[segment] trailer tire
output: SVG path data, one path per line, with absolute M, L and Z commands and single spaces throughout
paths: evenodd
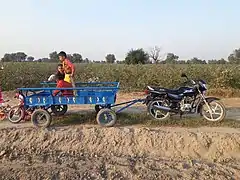
M 52 121 L 52 117 L 49 112 L 43 109 L 38 109 L 36 110 L 35 110 L 31 116 L 31 120 L 34 126 L 38 127 L 39 128 L 45 128 L 49 127 Z M 38 120 L 38 117 L 40 114 L 41 118 L 45 117 L 45 121 L 47 122 L 44 123 L 39 122 L 42 120 Z
M 113 110 L 106 108 L 102 109 L 98 112 L 96 119 L 99 125 L 102 126 L 107 127 L 111 127 L 115 125 L 117 119 L 116 114 Z

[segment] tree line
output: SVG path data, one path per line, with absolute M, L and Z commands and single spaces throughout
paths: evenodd
M 222 58 L 222 59 L 217 60 L 215 59 L 206 61 L 198 58 L 196 57 L 191 58 L 193 59 L 186 60 L 182 60 L 178 58 L 180 57 L 173 53 L 167 53 L 166 57 L 161 57 L 161 50 L 159 47 L 155 46 L 155 47 L 151 48 L 151 50 L 147 52 L 143 48 L 135 49 L 131 49 L 126 55 L 125 59 L 120 61 L 121 60 L 117 60 L 114 54 L 107 54 L 104 61 L 98 61 L 90 60 L 87 58 L 83 58 L 81 54 L 79 53 L 68 54 L 68 58 L 74 63 L 107 63 L 130 64 L 154 64 L 152 63 L 159 64 L 240 64 L 240 48 L 235 50 L 230 54 L 226 60 Z M 59 62 L 58 58 L 58 54 L 57 51 L 56 51 L 49 53 L 49 57 L 45 58 L 36 59 L 32 56 L 29 56 L 23 52 L 10 53 L 6 53 L 1 59 L 2 62 L 34 62 L 32 61 L 39 62 Z

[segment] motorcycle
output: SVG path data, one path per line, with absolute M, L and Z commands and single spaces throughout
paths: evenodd
M 147 95 L 145 102 L 148 112 L 154 119 L 159 120 L 164 120 L 175 114 L 180 114 L 180 117 L 185 114 L 199 114 L 209 121 L 222 121 L 226 116 L 226 109 L 223 103 L 221 103 L 219 98 L 215 97 L 207 97 L 205 96 L 207 89 L 206 82 L 202 79 L 195 81 L 188 78 L 184 73 L 180 76 L 187 79 L 186 84 L 190 82 L 190 86 L 183 86 L 177 89 L 169 89 L 161 87 L 160 88 L 148 86 L 145 92 Z

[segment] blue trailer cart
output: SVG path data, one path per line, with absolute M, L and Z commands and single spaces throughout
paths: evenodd
M 96 119 L 98 123 L 102 126 L 108 127 L 113 126 L 116 122 L 116 113 L 120 112 L 125 109 L 134 104 L 140 102 L 144 102 L 144 99 L 134 99 L 134 100 L 118 104 L 115 104 L 116 100 L 116 96 L 119 89 L 119 82 L 93 82 L 83 83 L 77 82 L 75 88 L 56 88 L 56 84 L 57 83 L 52 83 L 42 82 L 43 87 L 39 88 L 18 88 L 19 92 L 24 98 L 24 105 L 26 109 L 31 108 L 35 109 L 31 116 L 31 120 L 34 125 L 38 127 L 49 127 L 52 121 L 52 117 L 50 113 L 50 109 L 56 115 L 62 115 L 66 113 L 68 105 L 83 105 L 90 104 L 95 105 L 95 109 L 97 113 Z M 53 96 L 53 90 L 71 90 L 75 91 L 74 96 L 63 96 L 60 92 L 57 96 Z M 115 112 L 110 108 L 126 104 L 126 105 Z M 50 87 L 54 85 L 55 87 Z

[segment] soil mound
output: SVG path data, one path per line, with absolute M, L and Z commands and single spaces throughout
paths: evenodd
M 34 128 L 11 129 L 9 128 L 0 130 L 0 179 L 87 179 L 193 179 L 201 177 L 201 179 L 217 178 L 218 179 L 240 179 L 240 132 L 231 129 L 212 132 L 199 129 L 194 130 L 179 128 L 152 128 L 136 127 L 110 128 L 88 127 L 83 127 L 60 128 L 48 131 L 34 129 Z

